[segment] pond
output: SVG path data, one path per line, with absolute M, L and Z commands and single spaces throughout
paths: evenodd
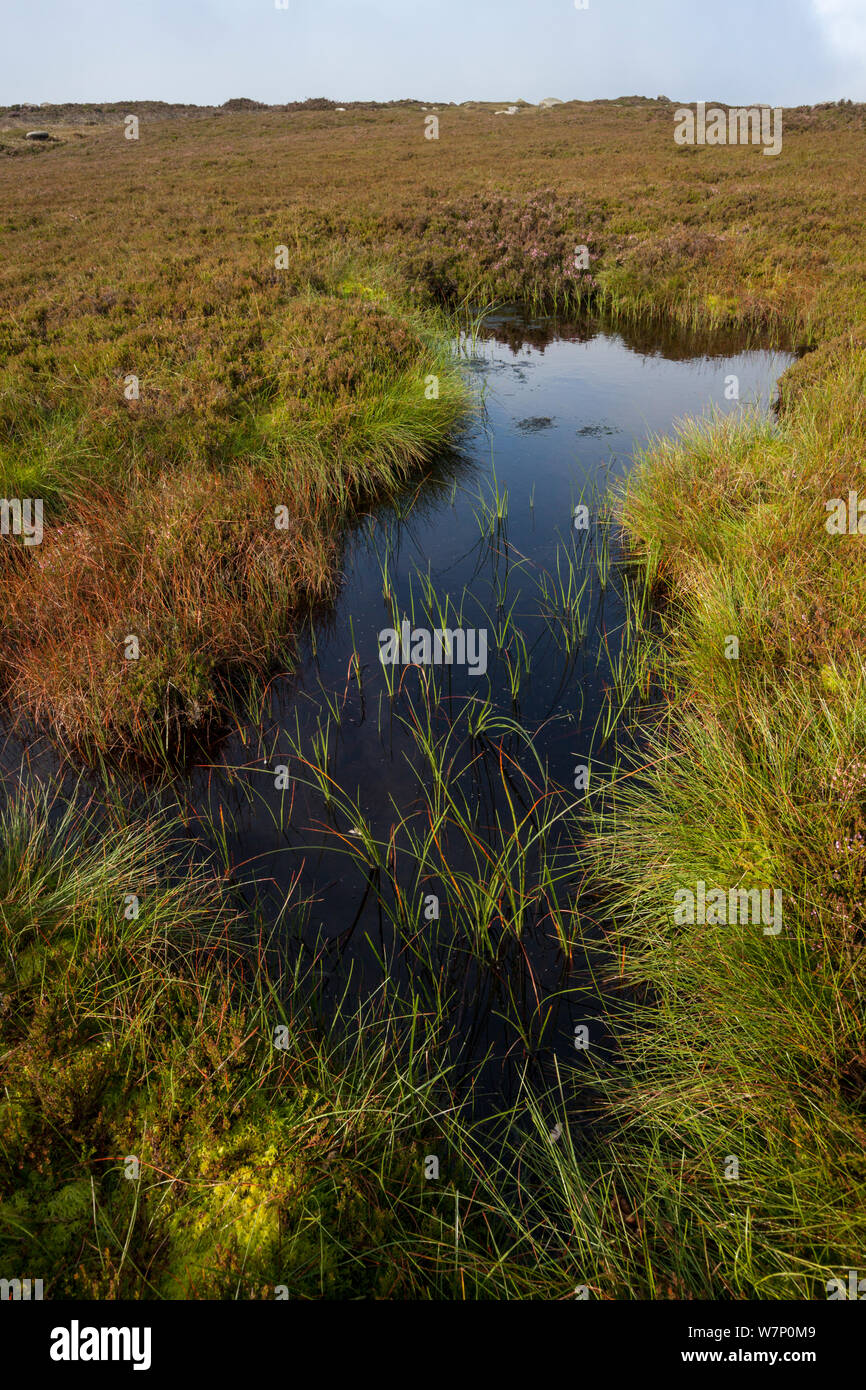
M 511 1100 L 523 1066 L 580 1065 L 585 1042 L 603 1050 L 608 1043 L 609 1008 L 592 943 L 598 928 L 584 902 L 580 810 L 586 783 L 607 757 L 603 737 L 623 636 L 625 610 L 619 541 L 604 509 L 605 493 L 653 436 L 670 433 L 679 418 L 755 408 L 767 413 L 791 354 L 717 336 L 700 340 L 643 329 L 525 319 L 515 307 L 487 317 L 481 331 L 458 345 L 481 405 L 454 452 L 394 504 L 362 517 L 345 542 L 340 597 L 302 633 L 297 670 L 268 684 L 257 707 L 210 759 L 158 794 L 162 805 L 180 811 L 194 839 L 215 849 L 260 921 L 282 937 L 302 991 L 314 988 L 326 1012 L 365 1000 L 372 1011 L 420 1010 L 449 1023 L 453 1055 L 474 1104 L 484 1111 Z M 23 750 L 10 739 L 4 756 L 7 773 L 18 766 Z M 29 751 L 30 767 L 47 772 L 51 755 Z

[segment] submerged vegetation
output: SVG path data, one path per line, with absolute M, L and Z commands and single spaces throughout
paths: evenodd
M 826 501 L 866 491 L 866 301 L 860 212 L 865 110 L 847 105 L 786 113 L 784 154 L 675 147 L 669 103 L 568 105 L 498 123 L 479 108 L 442 112 L 439 142 L 426 142 L 416 108 L 245 110 L 143 123 L 140 143 L 65 109 L 51 144 L 3 163 L 0 485 L 5 496 L 46 500 L 45 541 L 35 548 L 3 536 L 0 670 L 7 710 L 101 768 L 99 791 L 15 789 L 0 821 L 0 1072 L 0 1273 L 44 1276 L 51 1297 L 566 1298 L 823 1298 L 826 1280 L 864 1263 L 866 1070 L 863 1036 L 866 777 L 866 578 L 860 536 L 828 532 Z M 590 596 L 617 582 L 627 605 L 627 638 L 592 748 L 590 790 L 557 785 L 520 722 L 520 694 L 534 661 L 505 581 L 488 615 L 508 712 L 486 695 L 455 706 L 440 672 L 387 673 L 389 710 L 415 748 L 418 797 L 385 831 L 366 822 L 355 792 L 334 780 L 329 753 L 343 710 L 323 704 L 315 738 L 285 750 L 294 782 L 317 787 L 330 817 L 321 832 L 366 876 L 383 923 L 383 983 L 366 1001 L 328 992 L 327 954 L 287 949 L 306 905 L 247 896 L 227 853 L 203 854 L 193 818 L 124 799 L 112 769 L 119 760 L 163 766 L 214 738 L 234 716 L 237 684 L 287 669 L 300 625 L 339 589 L 342 537 L 364 512 L 413 488 L 472 407 L 451 342 L 456 327 L 505 297 L 554 308 L 774 333 L 810 350 L 782 379 L 779 416 L 688 426 L 641 457 L 614 502 L 631 554 L 616 566 L 606 540 L 558 552 L 554 572 L 535 575 L 538 609 L 566 663 L 582 647 Z M 524 942 L 544 930 L 616 1045 L 566 1068 L 550 1058 Z M 522 1036 L 515 1094 L 474 1113 L 471 1000 L 495 984 Z M 750 923 L 676 924 L 675 894 L 694 885 L 782 890 L 784 927 L 777 937 Z M 439 593 L 419 569 L 412 600 L 431 628 L 460 625 L 467 596 Z M 500 545 L 510 500 L 494 478 L 476 513 L 485 544 Z M 434 883 L 448 885 L 445 921 L 421 910 Z M 277 750 L 261 748 L 258 766 L 272 776 Z M 357 658 L 345 682 L 364 692 Z

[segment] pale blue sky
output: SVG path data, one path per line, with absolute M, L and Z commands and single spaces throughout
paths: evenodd
M 847 97 L 866 101 L 866 0 L 589 0 L 589 9 L 578 12 L 573 0 L 288 0 L 288 9 L 276 9 L 275 0 L 19 0 L 4 14 L 0 77 L 0 103 L 157 99 L 215 105 L 238 95 L 275 103 L 322 95 L 347 100 L 415 98 L 437 101 L 604 97 L 663 94 L 685 102 L 701 99 L 793 105 Z

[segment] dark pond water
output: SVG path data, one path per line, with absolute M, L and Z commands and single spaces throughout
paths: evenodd
M 601 497 L 652 436 L 671 432 L 678 418 L 754 408 L 767 412 L 789 353 L 741 349 L 723 337 L 701 341 L 546 320 L 526 322 L 515 310 L 487 320 L 482 336 L 462 343 L 463 360 L 483 405 L 456 452 L 397 504 L 362 519 L 346 542 L 340 599 L 303 637 L 299 670 L 270 684 L 259 709 L 213 757 L 160 796 L 167 806 L 177 799 L 191 830 L 228 860 L 242 893 L 281 931 L 302 964 L 320 979 L 324 1009 L 343 996 L 375 999 L 382 980 L 450 1018 L 464 1071 L 484 1106 L 510 1093 L 518 1062 L 580 1064 L 574 1029 L 585 1024 L 594 1044 L 605 1045 L 592 950 L 563 951 L 582 908 L 578 767 L 603 762 L 598 729 L 620 650 L 625 612 L 616 533 L 604 520 Z M 480 643 L 475 664 L 382 666 L 380 635 L 406 621 L 417 630 L 462 629 Z M 8 742 L 6 772 L 15 770 L 21 750 Z M 586 506 L 586 529 L 575 529 L 575 507 Z M 739 400 L 728 399 L 732 376 L 739 378 Z M 48 771 L 49 754 L 32 762 Z

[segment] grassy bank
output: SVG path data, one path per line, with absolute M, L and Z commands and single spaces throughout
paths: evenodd
M 696 1296 L 823 1297 L 826 1279 L 863 1262 L 866 1107 L 863 1037 L 864 991 L 864 623 L 866 619 L 866 571 L 859 536 L 828 534 L 826 502 L 864 487 L 866 352 L 853 341 L 825 377 L 811 365 L 793 376 L 781 422 L 694 428 L 652 450 L 631 474 L 623 501 L 623 519 L 655 602 L 633 658 L 653 666 L 666 694 L 652 718 L 640 776 L 610 790 L 606 829 L 597 846 L 630 979 L 645 989 L 614 1104 L 626 1127 L 624 1169 L 649 1176 L 644 1207 L 663 1270 L 681 1253 L 680 1286 Z M 676 893 L 702 882 L 710 888 L 780 890 L 781 925 L 722 921 L 676 925 Z M 739 1162 L 739 1180 L 723 1180 L 731 1155 Z M 729 637 L 739 638 L 739 658 L 730 660 Z

